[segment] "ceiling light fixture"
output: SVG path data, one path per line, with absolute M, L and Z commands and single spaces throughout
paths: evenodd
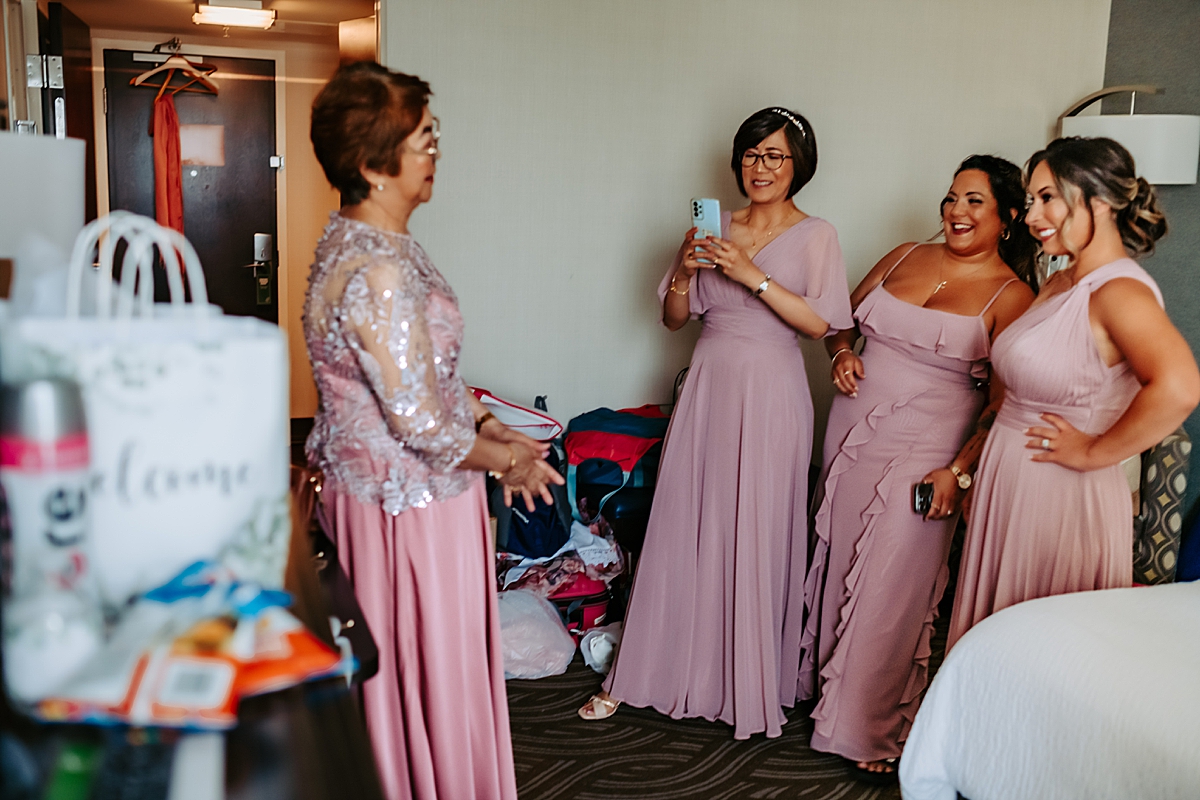
M 210 0 L 207 4 L 196 3 L 196 11 L 192 18 L 193 23 L 218 25 L 226 27 L 243 27 L 265 29 L 271 28 L 276 20 L 276 11 L 262 9 L 262 2 L 258 0 Z

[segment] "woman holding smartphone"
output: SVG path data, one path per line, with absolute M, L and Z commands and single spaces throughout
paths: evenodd
M 1153 187 L 1136 174 L 1132 156 L 1115 140 L 1059 138 L 1031 157 L 1027 169 L 1031 204 L 1025 221 L 1048 255 L 1069 255 L 1069 266 L 1048 278 L 1032 308 L 996 341 L 992 360 L 1009 390 L 983 453 L 964 550 L 947 648 L 988 615 L 1024 600 L 1072 592 L 1132 585 L 1131 499 L 1119 462 L 1159 442 L 1182 423 L 1200 401 L 1200 373 L 1187 343 L 1165 313 L 1157 285 L 1132 258 L 1150 252 L 1167 227 Z
M 815 547 L 806 589 L 807 615 L 800 683 L 805 697 L 819 694 L 811 747 L 850 759 L 865 779 L 883 782 L 896 780 L 896 762 L 924 691 L 933 622 L 948 576 L 947 558 L 960 506 L 1003 390 L 995 380 L 991 385 L 992 403 L 981 417 L 987 394 L 977 386 L 987 375 L 991 341 L 1032 303 L 1036 244 L 1023 223 L 1025 192 L 1020 168 L 1002 158 L 974 155 L 962 162 L 940 206 L 945 243 L 900 245 L 881 260 L 852 293 L 855 325 L 826 339 L 836 389 L 825 438 L 824 466 L 814 521 Z M 914 485 L 928 489 L 930 505 L 914 514 Z M 853 350 L 860 337 L 867 341 L 860 356 Z
M 630 601 L 621 648 L 604 690 L 579 710 L 584 719 L 607 718 L 621 702 L 656 709 L 675 718 L 700 717 L 732 724 L 737 740 L 761 732 L 777 737 L 785 720 L 782 708 L 796 702 L 807 544 L 805 526 L 813 409 L 797 333 L 815 339 L 852 324 L 842 257 L 835 230 L 828 222 L 800 211 L 791 199 L 814 175 L 818 156 L 812 126 L 801 116 L 784 108 L 767 108 L 747 118 L 734 137 L 731 167 L 749 206 L 722 217 L 722 237 L 694 239 L 690 229 L 660 287 L 664 325 L 678 331 L 691 319 L 703 318 L 703 329 L 666 439 L 645 545 Z

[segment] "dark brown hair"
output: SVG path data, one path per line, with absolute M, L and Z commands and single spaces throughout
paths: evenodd
M 997 210 L 1002 226 L 1002 232 L 996 247 L 1001 258 L 1036 294 L 1038 289 L 1036 267 L 1038 244 L 1025 223 L 1026 207 L 1026 188 L 1020 168 L 1008 160 L 996 156 L 975 154 L 965 159 L 954 172 L 955 177 L 966 170 L 979 170 L 987 176 L 992 193 L 997 203 Z M 947 200 L 942 200 L 943 215 Z
M 1081 193 L 1084 206 L 1092 214 L 1090 202 L 1095 197 L 1111 207 L 1124 247 L 1131 257 L 1153 253 L 1155 242 L 1167 233 L 1166 218 L 1159 205 L 1154 187 L 1137 175 L 1134 160 L 1126 148 L 1114 140 L 1106 138 L 1063 137 L 1055 140 L 1031 157 L 1026 167 L 1026 179 L 1030 178 L 1038 164 L 1045 162 L 1053 176 L 1057 188 L 1071 209 Z M 1062 228 L 1068 228 L 1071 220 L 1069 215 Z M 1072 260 L 1078 253 L 1071 252 Z
M 355 205 L 368 197 L 370 186 L 360 172 L 363 167 L 395 176 L 400 171 L 399 146 L 417 127 L 431 92 L 429 85 L 417 77 L 389 70 L 374 62 L 360 62 L 341 67 L 318 95 L 313 104 L 310 137 L 318 160 L 331 184 L 342 193 L 342 205 Z
M 791 198 L 805 185 L 809 182 L 815 173 L 817 165 L 817 150 L 814 131 L 808 120 L 798 113 L 779 107 L 772 107 L 758 111 L 743 122 L 734 137 L 731 165 L 740 192 L 746 197 L 741 162 L 746 151 L 758 145 L 766 138 L 780 129 L 784 130 L 793 164 L 793 177 L 787 197 Z

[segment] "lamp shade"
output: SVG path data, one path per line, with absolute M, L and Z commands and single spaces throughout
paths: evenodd
M 1104 137 L 1112 139 L 1123 145 L 1134 158 L 1138 174 L 1153 184 L 1197 184 L 1197 169 L 1200 158 L 1200 116 L 1133 114 L 1127 115 L 1071 116 L 1062 118 L 1062 136 Z

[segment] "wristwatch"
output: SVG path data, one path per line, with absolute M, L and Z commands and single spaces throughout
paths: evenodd
M 763 280 L 752 293 L 752 297 L 758 297 L 769 288 L 771 280 L 771 276 L 767 273 Z
M 972 476 L 958 468 L 956 464 L 951 464 L 948 468 L 956 478 L 959 488 L 963 490 L 969 489 L 972 484 Z

